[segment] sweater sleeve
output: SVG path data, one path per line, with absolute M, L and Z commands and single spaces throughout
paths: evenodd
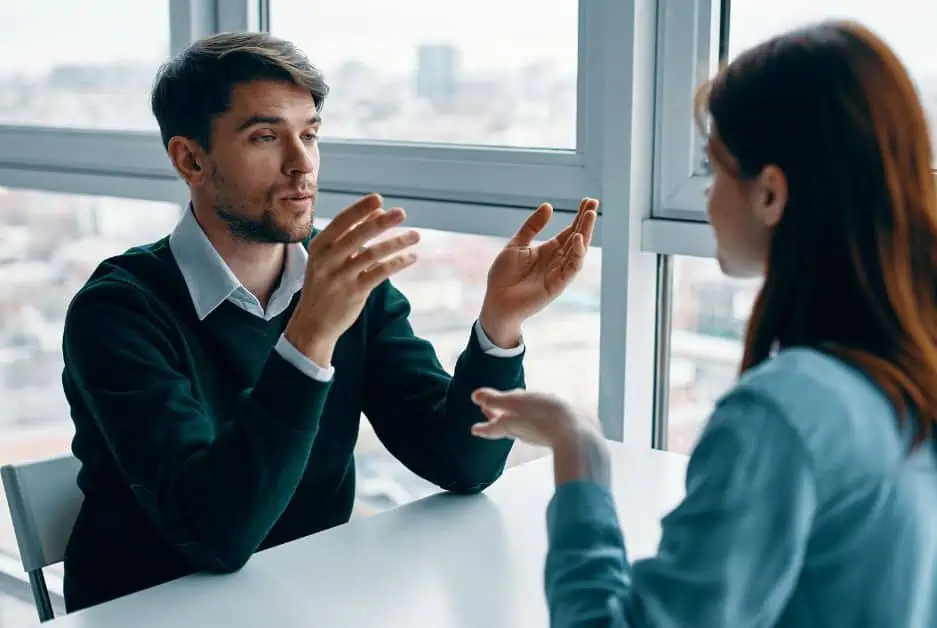
M 482 348 L 474 330 L 470 330 L 467 346 L 459 358 L 451 377 L 441 365 L 433 347 L 428 341 L 415 336 L 409 321 L 410 305 L 406 297 L 387 281 L 374 292 L 369 310 L 369 331 L 364 410 L 376 433 L 391 453 L 415 473 L 446 490 L 457 492 L 478 492 L 493 483 L 503 471 L 512 441 L 504 439 L 494 442 L 471 435 L 470 426 L 485 419 L 470 397 L 475 388 L 485 386 L 504 390 L 524 387 L 523 355 L 508 357 L 487 354 Z
M 641 628 L 690 625 L 702 628 L 774 625 L 789 600 L 800 571 L 816 507 L 816 495 L 812 468 L 801 442 L 770 401 L 750 392 L 732 393 L 715 412 L 689 462 L 686 499 L 662 521 L 662 539 L 656 556 L 630 564 L 612 496 L 606 488 L 584 481 L 559 486 L 548 508 L 549 548 L 545 572 L 546 591 L 553 628 L 598 627 Z
M 157 527 L 172 542 L 195 570 L 225 572 L 238 570 L 257 549 L 289 503 L 303 473 L 330 385 L 306 376 L 272 350 L 253 389 L 244 390 L 226 417 L 212 416 L 196 395 L 197 379 L 183 367 L 186 348 L 171 324 L 137 287 L 113 282 L 89 285 L 76 296 L 66 316 L 63 344 L 65 373 L 79 393 L 134 496 Z

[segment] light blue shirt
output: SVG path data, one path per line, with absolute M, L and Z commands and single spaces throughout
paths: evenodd
M 937 444 L 933 438 L 911 453 L 909 429 L 900 429 L 893 406 L 871 380 L 839 360 L 811 350 L 791 348 L 744 375 L 736 387 L 720 401 L 689 461 L 685 500 L 662 520 L 662 539 L 656 557 L 629 562 L 613 500 L 606 486 L 588 480 L 559 486 L 548 508 L 549 550 L 544 578 L 553 628 L 596 626 L 644 628 L 714 627 L 937 628 Z
M 283 273 L 278 285 L 265 308 L 257 298 L 243 286 L 211 243 L 196 219 L 190 205 L 169 237 L 170 249 L 185 281 L 199 320 L 203 320 L 222 303 L 228 301 L 245 311 L 266 320 L 271 320 L 286 311 L 294 295 L 302 289 L 307 261 L 307 251 L 301 243 L 288 244 Z M 329 381 L 334 373 L 334 367 L 322 367 L 307 357 L 281 335 L 274 348 L 281 356 L 309 377 L 322 381 Z M 480 345 L 487 354 L 499 357 L 514 357 L 523 353 L 525 348 L 522 342 L 516 347 L 507 349 L 496 346 L 487 336 L 477 320 L 474 327 Z

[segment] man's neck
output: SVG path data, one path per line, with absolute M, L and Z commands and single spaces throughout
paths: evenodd
M 233 236 L 227 225 L 212 212 L 201 212 L 196 209 L 195 216 L 204 233 L 240 283 L 259 300 L 262 305 L 266 306 L 281 277 L 286 262 L 286 245 L 279 243 L 262 243 L 246 241 Z

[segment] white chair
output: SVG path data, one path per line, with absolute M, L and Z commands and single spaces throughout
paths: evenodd
M 3 465 L 0 471 L 22 564 L 28 576 L 40 620 L 44 622 L 55 617 L 42 568 L 63 561 L 67 543 L 83 500 L 83 495 L 77 484 L 77 477 L 81 464 L 74 456 L 67 455 L 55 458 L 17 465 Z

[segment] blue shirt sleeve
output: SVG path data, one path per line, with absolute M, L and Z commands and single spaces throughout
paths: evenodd
M 816 491 L 810 459 L 797 435 L 771 400 L 747 389 L 730 393 L 718 406 L 692 454 L 687 471 L 685 499 L 663 519 L 661 541 L 656 556 L 630 564 L 612 496 L 607 488 L 592 482 L 571 482 L 558 487 L 547 509 L 549 549 L 545 569 L 546 592 L 552 628 L 592 627 L 643 628 L 751 626 L 773 626 L 785 607 L 798 578 L 816 507 Z

